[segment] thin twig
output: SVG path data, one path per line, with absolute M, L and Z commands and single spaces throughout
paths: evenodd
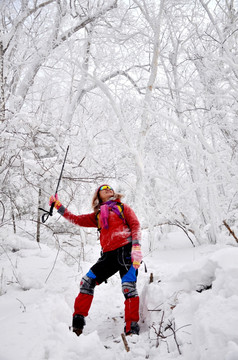
M 47 282 L 54 269 L 60 250 L 60 248 L 59 246 L 54 262 L 52 268 L 45 281 L 45 284 Z
M 238 239 L 235 234 L 234 232 L 230 227 L 224 219 L 223 222 L 223 223 L 230 233 L 235 239 L 238 244 Z
M 160 346 L 159 345 L 159 337 L 165 338 L 164 337 L 162 334 L 162 331 L 161 330 L 163 325 L 163 321 L 165 312 L 163 310 L 162 315 L 159 328 L 157 340 L 156 347 Z
M 21 312 L 26 312 L 26 307 L 20 299 L 16 298 L 17 301 L 19 301 L 23 308 L 23 311 Z
M 3 213 L 1 221 L 2 224 L 4 219 L 5 213 L 5 208 L 4 204 L 0 199 L 0 202 L 3 208 Z
M 20 285 L 21 285 L 15 270 L 15 268 L 10 257 L 9 256 L 6 250 L 3 246 L 4 245 L 0 245 L 0 246 L 3 250 L 9 261 L 12 267 L 13 274 L 15 278 L 17 283 Z
M 179 345 L 177 340 L 175 327 L 175 323 L 173 323 L 170 321 L 166 328 L 165 329 L 165 330 L 169 329 L 171 330 L 173 334 L 174 340 L 176 344 L 179 354 L 182 355 L 180 348 L 180 345 Z

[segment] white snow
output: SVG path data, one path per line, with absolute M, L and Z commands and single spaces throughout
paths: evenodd
M 130 351 L 126 352 L 121 336 L 124 326 L 124 299 L 121 291 L 120 276 L 116 275 L 95 289 L 95 295 L 84 332 L 80 337 L 69 331 L 72 315 L 74 299 L 78 293 L 80 279 L 101 253 L 97 242 L 85 245 L 86 261 L 79 264 L 68 260 L 64 248 L 59 249 L 51 244 L 37 244 L 34 240 L 20 234 L 14 235 L 1 228 L 0 237 L 0 251 L 1 255 L 0 312 L 1 334 L 0 360 L 41 360 L 45 359 L 56 360 L 136 359 L 227 360 L 238 360 L 238 249 L 235 244 L 193 246 L 187 237 L 180 232 L 173 232 L 161 239 L 156 250 L 149 252 L 145 238 L 143 242 L 144 261 L 148 270 L 146 274 L 143 263 L 139 270 L 138 287 L 140 297 L 141 325 L 141 335 L 128 338 Z M 153 282 L 149 284 L 150 274 L 153 274 Z M 74 248 L 76 258 L 79 250 Z M 70 243 L 70 238 L 63 239 Z M 205 285 L 208 289 L 201 291 Z M 60 241 L 62 246 L 62 235 Z

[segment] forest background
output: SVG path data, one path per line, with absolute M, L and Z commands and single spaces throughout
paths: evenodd
M 54 235 L 65 232 L 85 237 L 86 232 L 65 222 L 55 222 L 50 226 L 41 224 L 39 207 L 48 207 L 49 196 L 54 193 L 66 148 L 70 146 L 59 194 L 62 203 L 76 213 L 90 212 L 90 202 L 93 191 L 100 183 L 108 183 L 126 195 L 126 202 L 133 207 L 148 235 L 151 250 L 159 239 L 164 225 L 178 226 L 193 237 L 196 245 L 207 243 L 215 244 L 222 240 L 222 233 L 229 233 L 223 222 L 238 233 L 236 211 L 238 199 L 237 182 L 238 161 L 237 156 L 238 134 L 237 122 L 238 102 L 238 9 L 236 0 L 97 0 L 90 1 L 68 0 L 1 0 L 0 5 L 0 126 L 1 137 L 0 174 L 1 189 L 0 206 L 1 226 L 12 224 L 14 233 L 26 220 L 35 223 L 35 232 L 30 234 L 39 241 L 46 231 L 53 231 Z

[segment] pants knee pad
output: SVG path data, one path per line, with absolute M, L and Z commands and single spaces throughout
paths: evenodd
M 91 295 L 94 295 L 94 289 L 96 285 L 96 280 L 86 275 L 82 278 L 80 285 L 80 293 Z
M 125 299 L 136 297 L 138 296 L 138 294 L 136 286 L 136 282 L 125 282 L 123 283 L 122 284 L 122 290 L 123 294 L 125 297 Z

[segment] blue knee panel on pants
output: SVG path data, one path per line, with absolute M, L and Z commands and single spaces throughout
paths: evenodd
M 122 277 L 121 281 L 122 283 L 127 282 L 136 282 L 137 278 L 136 274 L 136 270 L 133 266 L 132 264 L 131 266 L 127 273 Z
M 96 279 L 96 275 L 93 273 L 91 269 L 90 269 L 86 275 L 90 278 L 95 279 Z

